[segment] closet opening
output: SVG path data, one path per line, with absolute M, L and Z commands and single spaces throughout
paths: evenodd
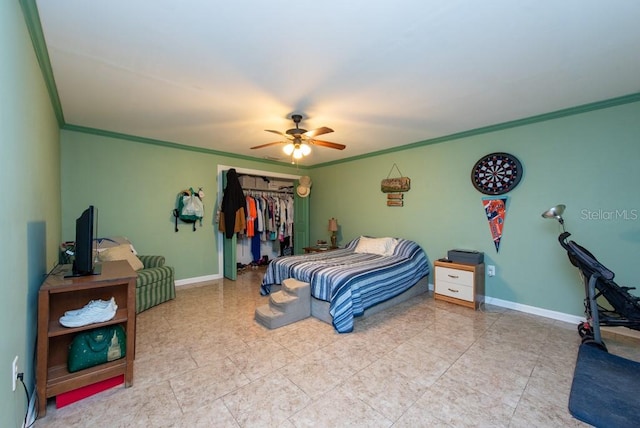
M 267 200 L 287 201 L 289 211 L 293 211 L 288 221 L 293 223 L 289 228 L 289 239 L 286 243 L 284 233 L 281 242 L 279 230 L 275 240 L 270 239 L 260 240 L 260 260 L 266 255 L 268 260 L 289 253 L 296 254 L 301 252 L 303 247 L 308 246 L 309 224 L 309 198 L 302 198 L 297 195 L 294 190 L 301 175 L 294 175 L 222 165 L 218 165 L 217 174 L 218 191 L 217 206 L 219 206 L 223 196 L 226 183 L 226 172 L 232 168 L 236 170 L 246 197 Z M 224 234 L 217 231 L 218 266 L 225 278 L 236 280 L 238 265 L 250 265 L 254 260 L 257 254 L 257 244 L 241 233 L 235 233 L 231 239 L 225 238 Z M 271 233 L 264 238 L 272 238 Z
M 238 173 L 239 180 L 246 198 L 247 226 L 243 232 L 237 234 L 237 250 L 236 254 L 238 269 L 249 267 L 265 266 L 268 262 L 276 257 L 293 254 L 294 236 L 294 200 L 293 191 L 295 182 L 291 179 L 287 179 Z

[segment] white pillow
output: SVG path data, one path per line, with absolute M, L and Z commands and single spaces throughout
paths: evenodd
M 99 260 L 104 262 L 105 261 L 126 260 L 131 266 L 135 271 L 142 269 L 144 266 L 138 257 L 133 253 L 129 244 L 123 244 L 118 246 L 109 248 L 102 251 L 98 253 Z
M 384 256 L 388 256 L 393 255 L 394 250 L 397 245 L 397 239 L 387 237 L 383 238 L 372 238 L 361 236 L 355 249 L 354 252 L 359 253 L 364 253 L 375 254 Z
M 390 256 L 394 255 L 395 248 L 397 247 L 398 243 L 398 239 L 394 238 L 388 238 L 387 249 L 384 255 L 386 256 Z

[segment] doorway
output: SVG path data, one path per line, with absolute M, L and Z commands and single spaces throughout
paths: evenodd
M 224 277 L 233 280 L 237 280 L 237 239 L 236 234 L 230 239 L 225 238 L 224 234 L 218 231 L 216 226 L 217 238 L 218 266 L 222 268 Z M 294 193 L 294 228 L 295 232 L 294 249 L 294 253 L 298 254 L 302 252 L 303 247 L 308 246 L 309 236 L 309 198 L 300 198 Z M 222 200 L 224 189 L 226 185 L 226 172 L 233 167 L 239 175 L 241 174 L 257 176 L 264 176 L 276 179 L 293 180 L 296 187 L 301 175 L 294 175 L 223 165 L 218 165 L 217 171 L 218 193 L 216 207 L 219 207 Z

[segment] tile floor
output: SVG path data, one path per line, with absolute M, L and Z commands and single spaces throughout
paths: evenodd
M 331 326 L 312 318 L 274 330 L 267 330 L 253 321 L 254 308 L 268 301 L 258 293 L 262 270 L 248 271 L 235 282 L 223 280 L 178 289 L 176 299 L 140 314 L 137 319 L 137 348 L 133 388 L 116 387 L 58 410 L 50 399 L 46 417 L 38 420 L 35 427 L 463 427 L 574 427 L 587 426 L 571 417 L 567 405 L 579 340 L 576 326 L 493 306 L 479 312 L 435 300 L 429 295 L 420 296 L 381 313 L 357 321 L 354 333 L 338 335 Z M 606 336 L 610 352 L 640 361 L 640 342 L 616 334 Z

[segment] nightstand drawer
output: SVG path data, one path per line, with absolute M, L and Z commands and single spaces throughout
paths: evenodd
M 435 280 L 438 282 L 443 281 L 458 285 L 471 287 L 473 286 L 474 274 L 472 271 L 468 271 L 456 269 L 445 267 L 437 266 L 435 269 Z
M 470 265 L 438 260 L 434 262 L 434 299 L 441 300 L 472 308 L 477 309 L 484 300 L 484 264 Z
M 474 300 L 473 285 L 464 285 L 458 284 L 451 282 L 446 281 L 438 280 L 434 291 L 438 294 L 447 296 L 471 302 L 475 301 Z

